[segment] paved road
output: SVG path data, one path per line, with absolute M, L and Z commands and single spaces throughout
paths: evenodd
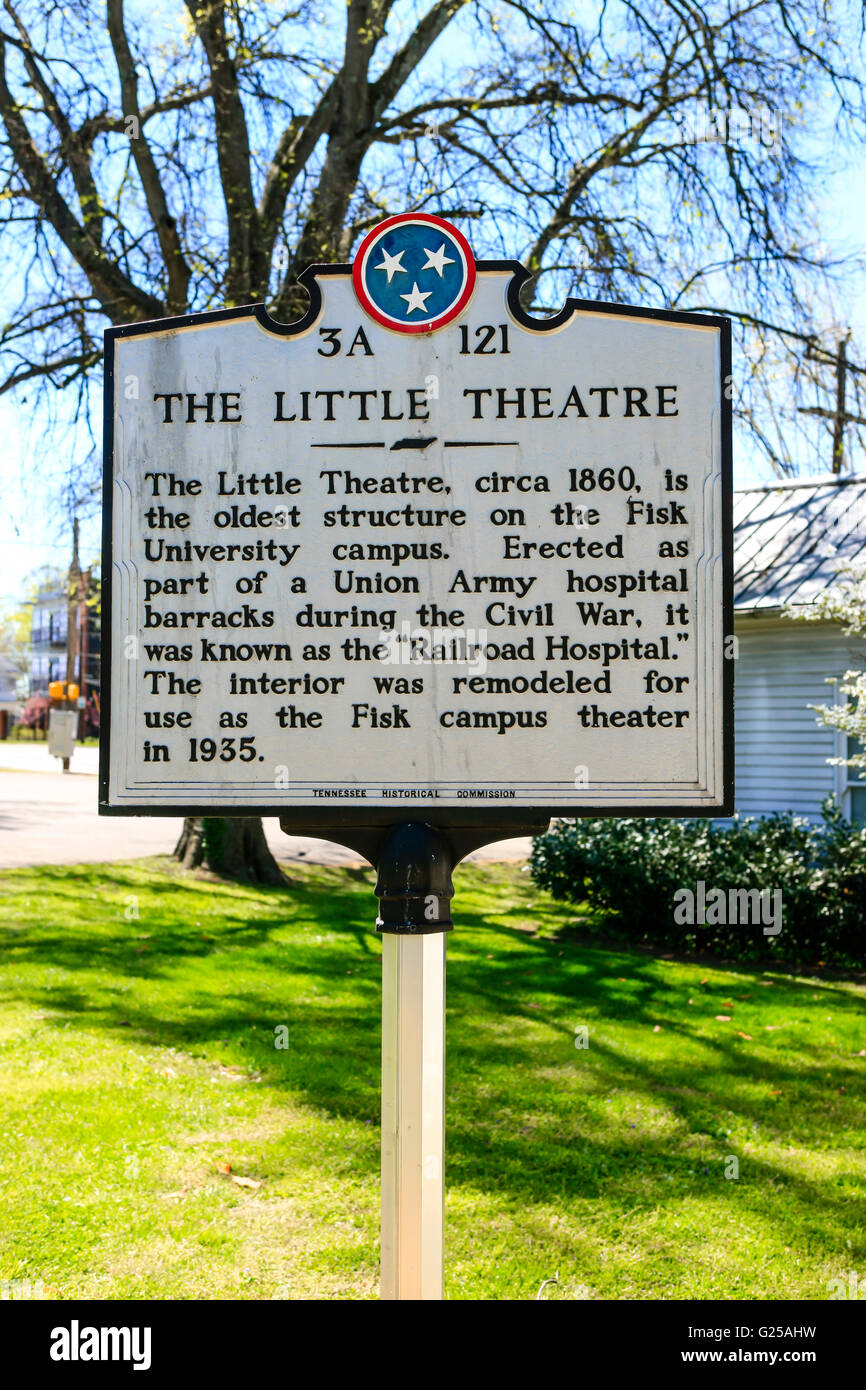
M 45 744 L 0 742 L 0 869 L 33 865 L 114 861 L 170 853 L 180 833 L 182 822 L 179 818 L 149 817 L 99 817 L 97 813 L 97 783 L 98 751 L 94 748 L 77 748 L 68 775 L 58 770 L 59 763 L 48 755 Z M 266 836 L 273 853 L 282 861 L 333 864 L 356 864 L 361 862 L 355 852 L 324 840 L 283 835 L 275 818 L 264 820 Z M 531 842 L 527 839 L 510 839 L 485 847 L 469 857 L 478 861 L 513 861 L 527 858 Z

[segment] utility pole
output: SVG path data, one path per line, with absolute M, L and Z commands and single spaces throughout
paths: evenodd
M 67 578 L 67 629 L 66 674 L 67 688 L 76 681 L 75 667 L 79 641 L 78 616 L 81 593 L 81 574 L 79 558 L 79 520 L 73 518 L 73 556 Z M 70 759 L 65 757 L 62 761 L 63 772 L 69 772 Z
M 866 370 L 847 361 L 847 349 L 851 336 L 850 327 L 845 337 L 838 342 L 836 356 L 821 349 L 816 352 L 810 347 L 805 355 L 812 361 L 835 365 L 836 390 L 835 409 L 831 411 L 822 407 L 798 407 L 798 412 L 818 416 L 833 421 L 833 434 L 831 472 L 835 475 L 842 474 L 844 462 L 844 438 L 846 425 L 852 423 L 866 424 L 866 417 L 851 413 L 846 410 L 846 395 L 848 372 L 866 375 Z

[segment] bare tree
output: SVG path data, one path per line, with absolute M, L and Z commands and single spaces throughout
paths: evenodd
M 292 7 L 233 0 L 181 0 L 151 30 L 124 17 L 123 0 L 4 0 L 0 32 L 0 205 L 7 261 L 17 272 L 0 340 L 5 366 L 0 393 L 30 383 L 75 391 L 82 413 L 99 378 L 102 325 L 263 300 L 278 319 L 296 317 L 306 302 L 296 276 L 309 262 L 348 258 L 361 233 L 390 212 L 426 208 L 471 225 L 475 254 L 520 256 L 533 273 L 524 290 L 526 305 L 541 313 L 558 306 L 565 294 L 728 312 L 738 323 L 747 369 L 731 387 L 739 417 L 780 474 L 797 466 L 790 431 L 824 426 L 797 408 L 821 405 L 814 390 L 838 341 L 817 310 L 838 267 L 820 243 L 810 201 L 820 182 L 818 112 L 836 151 L 863 137 L 862 16 L 855 0 L 832 12 L 824 0 L 610 0 L 592 23 L 580 22 L 551 0 L 430 0 L 425 10 L 399 0 L 300 0 Z M 249 844 L 242 855 L 255 873 L 272 873 L 268 860 Z M 193 858 L 201 851 L 200 831 L 186 827 Z

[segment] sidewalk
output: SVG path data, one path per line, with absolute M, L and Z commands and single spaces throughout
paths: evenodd
M 98 749 L 77 748 L 68 775 L 59 770 L 59 761 L 50 757 L 45 744 L 0 742 L 0 869 L 48 864 L 66 864 L 113 861 L 171 853 L 179 836 L 183 820 L 172 817 L 99 817 L 97 809 Z M 277 818 L 264 819 L 266 839 L 278 860 L 336 865 L 364 863 L 354 851 L 325 840 L 284 835 Z M 527 858 L 531 845 L 530 839 L 510 839 L 485 846 L 468 857 L 473 861 L 517 861 Z
M 47 743 L 43 741 L 7 741 L 0 741 L 0 771 L 21 771 L 46 773 L 57 772 L 61 767 L 60 760 L 49 756 Z M 70 773 L 84 774 L 96 776 L 98 772 L 99 749 L 95 747 L 77 747 L 70 764 Z

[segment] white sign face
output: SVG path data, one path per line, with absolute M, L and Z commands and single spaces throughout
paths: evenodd
M 101 808 L 114 811 L 312 813 L 357 811 L 359 823 L 422 808 L 446 824 L 449 808 L 534 813 L 724 814 L 731 795 L 730 416 L 725 387 L 730 369 L 726 320 L 572 301 L 552 320 L 529 319 L 518 308 L 521 268 L 511 261 L 468 264 L 449 224 L 406 218 L 371 233 L 352 267 L 322 267 L 306 281 L 313 303 L 306 320 L 286 328 L 255 307 L 108 332 L 105 590 L 111 596 Z

